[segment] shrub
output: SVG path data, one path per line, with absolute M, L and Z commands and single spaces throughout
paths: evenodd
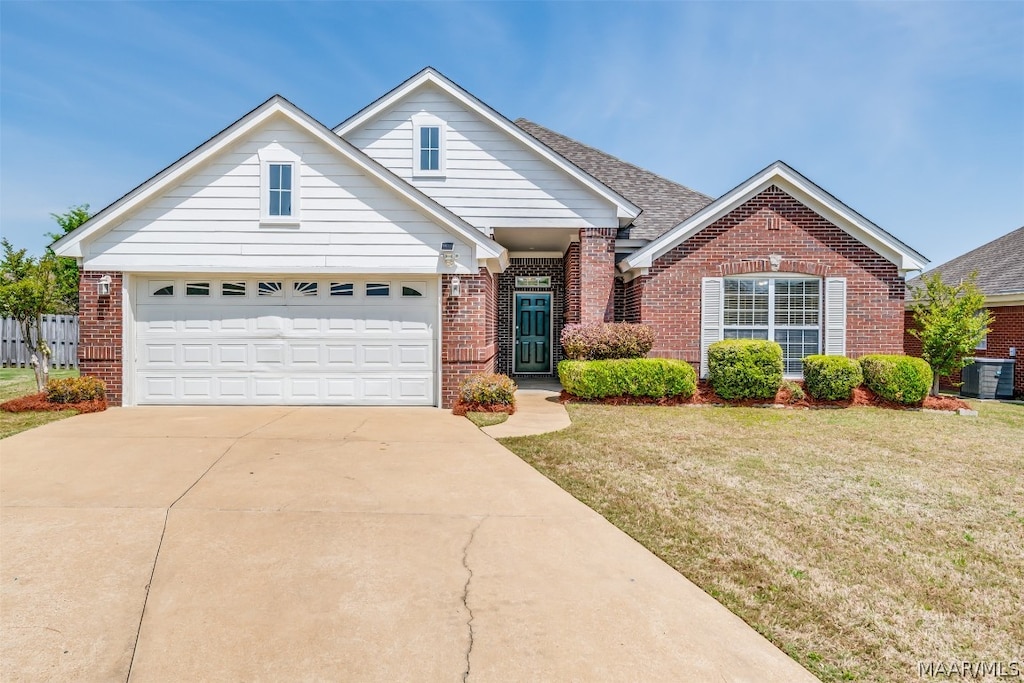
M 789 393 L 789 403 L 795 403 L 803 400 L 806 398 L 806 394 L 803 388 L 797 382 L 786 380 L 782 382 L 782 388 Z
M 777 342 L 749 339 L 735 339 L 716 342 L 710 346 L 708 352 L 708 381 L 719 396 L 727 400 L 752 398 L 759 399 L 773 399 L 783 381 L 783 356 L 781 347 Z
M 659 398 L 680 396 L 689 397 L 696 392 L 696 372 L 686 361 L 656 358 L 633 358 L 584 361 L 576 360 L 562 360 L 558 366 L 559 379 L 566 391 L 582 398 L 593 399 L 621 396 Z
M 74 403 L 105 398 L 105 383 L 97 378 L 89 376 L 80 377 L 49 380 L 46 387 L 47 401 L 54 403 Z
M 592 360 L 630 358 L 640 358 L 646 355 L 653 346 L 655 334 L 649 325 L 626 323 L 599 323 L 597 324 L 571 324 L 564 327 L 561 334 L 561 341 L 566 357 L 573 360 Z
M 504 374 L 484 373 L 479 373 L 470 376 L 459 385 L 459 396 L 462 402 L 469 404 L 482 405 L 514 405 L 517 386 L 511 378 Z
M 931 369 L 927 362 L 919 358 L 901 355 L 879 355 L 866 355 L 859 359 L 863 374 L 864 382 L 871 391 L 882 398 L 906 405 L 920 404 L 929 393 L 933 377 Z
M 806 389 L 814 398 L 822 400 L 847 400 L 851 398 L 853 390 L 863 383 L 863 375 L 860 363 L 853 359 L 842 356 L 810 355 L 803 359 L 803 371 Z

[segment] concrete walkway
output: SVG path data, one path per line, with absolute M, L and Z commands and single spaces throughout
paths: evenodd
M 0 441 L 0 596 L 0 681 L 250 681 L 309 680 L 410 681 L 814 681 L 809 674 L 694 585 L 463 419 L 437 409 L 269 408 L 132 408 L 78 416 Z
M 496 439 L 508 437 L 526 436 L 551 432 L 567 428 L 572 424 L 566 410 L 559 400 L 561 386 L 555 381 L 527 381 L 520 383 L 520 387 L 516 392 L 516 412 L 503 423 L 482 428 L 483 432 Z

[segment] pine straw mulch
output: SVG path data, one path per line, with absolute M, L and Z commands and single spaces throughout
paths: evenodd
M 516 408 L 514 404 L 509 405 L 503 404 L 489 404 L 471 403 L 465 402 L 459 399 L 453 407 L 452 411 L 455 416 L 465 416 L 468 412 L 501 413 L 506 413 L 511 416 L 516 412 Z
M 718 396 L 706 381 L 699 381 L 695 395 L 688 398 L 678 397 L 656 398 L 621 396 L 602 399 L 584 399 L 563 390 L 560 395 L 561 402 L 586 403 L 613 405 L 648 405 L 667 406 L 690 405 L 723 405 L 743 407 L 772 407 L 814 409 L 831 408 L 846 408 L 856 406 L 868 406 L 900 410 L 926 409 L 953 412 L 959 409 L 971 409 L 970 405 L 958 398 L 946 396 L 927 396 L 921 405 L 905 405 L 890 401 L 875 395 L 869 388 L 861 386 L 855 389 L 850 400 L 829 401 L 815 399 L 805 392 L 805 397 L 796 399 L 784 384 L 778 391 L 773 401 L 766 401 L 762 399 L 749 399 L 727 400 Z M 803 389 L 803 382 L 795 382 Z
M 0 404 L 0 411 L 15 413 L 34 411 L 55 411 L 74 410 L 80 413 L 100 412 L 107 409 L 107 403 L 105 398 L 91 400 L 72 403 L 57 403 L 48 401 L 46 392 L 41 392 L 12 399 Z

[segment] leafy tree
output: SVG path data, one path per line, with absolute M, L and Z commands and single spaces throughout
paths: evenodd
M 33 351 L 33 361 L 38 390 L 43 391 L 47 383 L 51 351 L 42 335 L 42 318 L 44 314 L 62 310 L 63 305 L 58 296 L 55 256 L 46 255 L 38 259 L 27 255 L 25 249 L 16 250 L 7 239 L 1 239 L 3 254 L 0 263 L 0 316 L 15 318 L 20 327 L 23 340 Z
M 55 259 L 55 266 L 54 273 L 57 283 L 58 297 L 69 311 L 78 311 L 78 305 L 79 271 L 75 258 L 57 257 L 49 246 L 46 254 Z M 71 207 L 63 214 L 52 213 L 51 215 L 59 226 L 61 232 L 51 232 L 45 234 L 54 242 L 74 230 L 91 218 L 88 203 Z
M 922 276 L 922 286 L 913 291 L 911 309 L 916 326 L 908 332 L 922 343 L 922 357 L 932 368 L 934 376 L 931 394 L 938 395 L 940 376 L 947 376 L 969 364 L 968 358 L 991 328 L 992 314 L 984 308 L 985 297 L 976 284 L 977 273 L 973 272 L 968 278 L 955 285 L 945 284 L 938 273 Z

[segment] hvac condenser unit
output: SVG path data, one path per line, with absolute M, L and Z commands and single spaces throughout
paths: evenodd
M 974 358 L 972 363 L 961 370 L 961 379 L 963 383 L 960 390 L 962 396 L 986 399 L 1009 399 L 1013 397 L 1013 384 L 1015 360 L 1009 359 Z

